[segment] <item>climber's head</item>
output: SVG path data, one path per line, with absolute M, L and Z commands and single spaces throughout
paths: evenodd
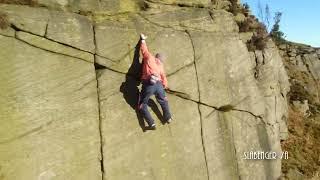
M 164 62 L 165 58 L 163 54 L 159 53 L 158 53 L 154 56 L 158 59 L 162 61 L 160 62 Z

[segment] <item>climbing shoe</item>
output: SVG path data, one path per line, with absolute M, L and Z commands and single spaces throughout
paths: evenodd
M 151 130 L 156 130 L 156 126 L 157 125 L 153 124 L 151 126 L 150 125 L 148 129 Z

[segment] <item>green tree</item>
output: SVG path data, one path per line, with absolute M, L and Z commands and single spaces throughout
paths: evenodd
M 280 25 L 282 14 L 282 12 L 276 12 L 274 18 L 274 24 L 270 32 L 270 35 L 272 38 L 276 43 L 280 43 L 286 40 L 284 38 L 284 34 L 280 29 Z

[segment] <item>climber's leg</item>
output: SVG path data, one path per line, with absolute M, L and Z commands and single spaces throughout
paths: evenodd
M 146 83 L 143 83 L 141 94 L 141 98 L 139 104 L 139 109 L 143 116 L 146 121 L 150 127 L 154 124 L 154 121 L 148 109 L 148 102 L 150 98 L 155 92 L 156 88 L 155 89 L 155 85 L 151 85 Z
M 156 93 L 155 91 L 156 98 L 162 109 L 163 113 L 163 117 L 165 121 L 169 121 L 167 120 L 171 119 L 171 115 L 168 102 L 163 85 L 162 86 L 161 82 L 158 82 L 156 85 Z

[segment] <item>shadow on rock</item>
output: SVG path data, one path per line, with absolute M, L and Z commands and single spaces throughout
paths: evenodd
M 139 124 L 143 131 L 149 130 L 148 129 L 145 125 L 144 120 L 142 115 L 139 111 L 138 109 L 139 95 L 140 94 L 138 86 L 141 84 L 140 80 L 142 68 L 142 65 L 139 60 L 140 56 L 139 52 L 140 50 L 140 44 L 139 41 L 135 48 L 133 60 L 131 65 L 127 73 L 126 74 L 126 80 L 121 85 L 120 90 L 123 94 L 123 96 L 126 101 L 131 107 L 134 111 L 135 110 L 138 121 Z M 161 112 L 156 104 L 153 100 L 150 100 L 148 104 L 155 113 L 157 116 L 161 121 L 163 123 Z
M 148 106 L 151 107 L 152 111 L 156 114 L 157 118 L 160 120 L 163 125 L 167 123 L 166 122 L 162 115 L 162 114 L 158 107 L 156 103 L 153 99 L 150 99 L 148 102 Z

